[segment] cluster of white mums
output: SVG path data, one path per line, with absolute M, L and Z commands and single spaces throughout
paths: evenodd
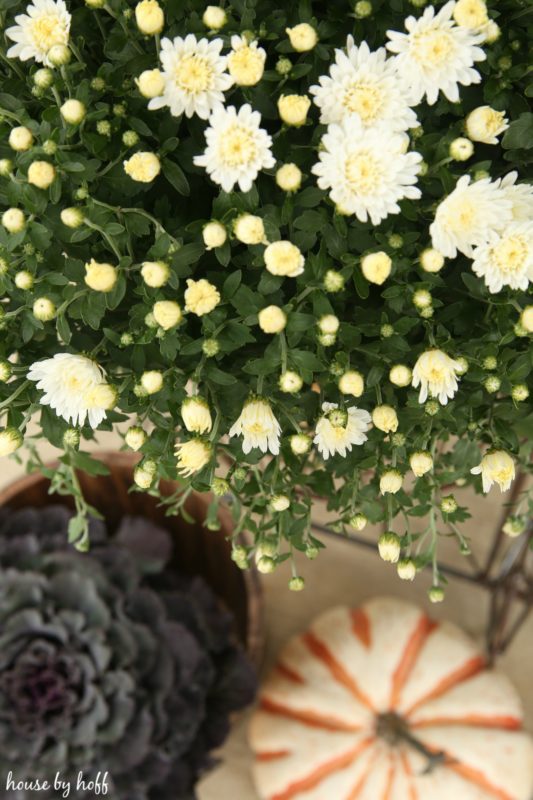
M 498 38 L 498 27 L 489 20 L 484 0 L 451 0 L 437 12 L 429 6 L 420 18 L 408 17 L 405 22 L 406 32 L 388 31 L 388 45 L 373 52 L 364 41 L 358 47 L 349 35 L 345 50 L 335 50 L 335 62 L 309 91 L 320 111 L 320 121 L 327 126 L 313 171 L 321 188 L 328 191 L 338 211 L 375 224 L 400 211 L 399 200 L 421 197 L 416 178 L 427 168 L 418 152 L 410 151 L 408 131 L 419 126 L 413 107 L 424 100 L 433 105 L 441 92 L 452 102 L 459 101 L 459 87 L 478 83 L 481 77 L 473 65 L 486 57 L 479 44 Z M 225 107 L 225 92 L 235 85 L 247 87 L 259 84 L 265 69 L 266 51 L 246 36 L 231 36 L 231 53 L 222 56 L 222 38 L 198 39 L 191 35 L 161 40 L 161 69 L 145 70 L 136 81 L 151 110 L 168 107 L 172 114 L 208 120 L 205 152 L 194 159 L 224 191 L 249 190 L 261 170 L 275 167 L 271 137 L 261 126 L 261 115 L 249 105 Z M 483 278 L 492 293 L 504 288 L 525 289 L 533 278 L 533 187 L 515 184 L 515 173 L 501 180 L 471 182 L 467 176 L 460 178 L 453 193 L 440 204 L 430 231 L 434 250 L 441 256 L 456 257 L 458 250 L 473 259 L 473 271 Z M 62 62 L 60 51 L 68 46 L 71 18 L 63 0 L 36 0 L 5 34 L 17 43 L 7 52 L 10 57 L 33 58 L 49 66 Z M 472 140 L 497 145 L 498 137 L 508 126 L 504 114 L 482 105 L 465 119 L 468 138 L 455 140 L 451 155 L 462 161 L 473 153 Z M 165 14 L 157 0 L 140 0 L 134 11 L 139 31 L 148 36 L 159 35 L 164 30 Z M 281 95 L 277 107 L 285 126 L 304 126 L 312 99 L 306 95 Z M 141 151 L 124 162 L 125 171 L 136 181 L 152 182 L 161 171 L 157 153 Z M 286 31 L 295 52 L 311 51 L 318 43 L 317 31 L 306 22 Z M 298 190 L 303 175 L 295 164 L 284 164 L 276 173 L 277 182 L 287 191 Z M 41 161 L 32 166 L 31 182 L 45 189 L 54 178 L 54 166 Z M 211 30 L 222 30 L 228 19 L 222 8 L 207 6 L 203 23 Z M 71 98 L 65 103 L 69 124 L 79 124 L 86 113 L 80 102 Z M 20 209 L 9 209 L 3 221 L 8 230 L 18 230 L 25 223 Z M 104 0 L 85 0 L 89 8 L 103 8 Z M 284 273 L 293 278 L 301 272 L 294 270 Z
M 117 401 L 116 390 L 106 382 L 103 368 L 85 356 L 61 353 L 52 358 L 33 363 L 27 376 L 43 392 L 40 403 L 48 405 L 61 417 L 75 425 L 82 425 L 87 420 L 93 428 L 97 427 Z M 377 406 L 372 413 L 354 406 L 344 409 L 333 403 L 323 403 L 321 415 L 316 423 L 314 435 L 302 431 L 289 437 L 293 453 L 304 456 L 315 445 L 325 461 L 335 455 L 346 456 L 352 447 L 364 444 L 371 424 L 386 434 L 397 431 L 398 419 L 394 408 L 384 405 Z M 179 473 L 189 476 L 202 470 L 213 458 L 213 445 L 207 436 L 214 428 L 207 400 L 197 395 L 183 401 L 181 411 L 184 428 L 196 436 L 176 445 L 177 465 Z M 229 437 L 242 436 L 242 448 L 245 455 L 257 447 L 263 454 L 279 455 L 281 427 L 268 400 L 252 395 L 246 402 L 238 418 L 229 430 Z M 458 376 L 464 371 L 460 362 L 452 359 L 441 350 L 433 349 L 420 354 L 411 374 L 403 379 L 420 388 L 419 401 L 424 403 L 429 395 L 445 405 L 458 389 Z M 489 451 L 472 473 L 482 473 L 484 491 L 488 491 L 494 481 L 504 490 L 508 489 L 515 473 L 513 459 L 504 451 Z M 398 469 L 388 469 L 381 474 L 380 485 L 382 493 L 395 493 L 401 489 L 404 478 Z M 433 458 L 426 451 L 411 454 L 410 466 L 418 478 L 433 469 Z M 22 436 L 18 430 L 4 430 L 0 435 L 0 456 L 14 451 L 22 444 Z M 163 388 L 163 376 L 155 370 L 142 375 L 141 384 L 146 394 L 155 394 Z M 147 439 L 142 427 L 132 427 L 126 437 L 126 442 L 135 450 L 139 450 Z M 137 482 L 150 486 L 155 475 L 142 468 L 137 476 Z M 348 374 L 353 394 L 359 393 L 358 373 Z M 408 367 L 400 366 L 403 371 L 410 373 Z

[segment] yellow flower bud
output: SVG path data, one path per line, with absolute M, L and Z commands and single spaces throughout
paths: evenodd
M 144 70 L 139 77 L 135 79 L 138 88 L 141 95 L 148 99 L 152 99 L 161 95 L 163 92 L 165 84 L 165 80 L 163 75 L 159 69 Z
M 337 333 L 340 323 L 339 319 L 333 314 L 326 314 L 321 317 L 318 322 L 318 326 L 321 333 L 326 335 L 333 336 Z
M 141 275 L 146 285 L 152 288 L 159 288 L 167 283 L 170 275 L 170 270 L 167 264 L 161 260 L 156 262 L 143 262 L 141 269 Z
M 45 190 L 54 182 L 56 172 L 53 165 L 45 161 L 33 161 L 28 168 L 28 182 L 38 188 Z
M 101 263 L 97 262 L 92 258 L 90 262 L 85 264 L 86 275 L 85 276 L 85 284 L 95 291 L 105 292 L 110 292 L 115 286 L 118 276 L 117 269 L 108 263 Z
M 291 28 L 287 28 L 286 32 L 289 38 L 291 46 L 298 52 L 304 52 L 312 50 L 316 45 L 318 41 L 318 36 L 315 29 L 307 23 L 301 23 Z
M 467 134 L 471 140 L 487 144 L 498 144 L 498 136 L 509 127 L 505 114 L 485 105 L 476 108 L 468 115 L 465 122 Z
M 338 385 L 340 391 L 344 394 L 348 394 L 359 398 L 364 392 L 364 379 L 360 372 L 349 370 L 340 377 Z
M 33 313 L 35 318 L 43 322 L 51 321 L 56 315 L 56 308 L 54 303 L 47 297 L 42 297 L 35 300 L 33 306 Z
M 389 276 L 391 272 L 392 264 L 390 257 L 383 251 L 368 254 L 361 259 L 361 266 L 364 277 L 371 283 L 378 285 L 382 285 Z
M 375 407 L 372 413 L 372 421 L 375 427 L 386 433 L 393 432 L 397 430 L 399 422 L 395 409 L 387 405 L 381 405 L 376 407 Z
M 292 163 L 287 163 L 278 169 L 276 173 L 276 183 L 284 192 L 296 192 L 300 188 L 302 179 L 302 172 L 296 164 Z
M 184 295 L 186 310 L 199 316 L 209 313 L 219 304 L 221 298 L 219 293 L 215 286 L 205 279 L 197 280 L 187 279 L 187 288 Z
M 83 224 L 84 218 L 83 212 L 80 208 L 74 207 L 70 207 L 62 210 L 60 216 L 62 223 L 68 227 L 72 228 L 76 228 Z
M 522 311 L 520 318 L 520 322 L 524 329 L 529 333 L 533 333 L 533 305 L 527 305 Z
M 293 278 L 303 273 L 304 269 L 305 260 L 303 255 L 298 247 L 290 242 L 285 240 L 281 240 L 272 243 L 267 246 L 264 253 L 264 257 L 266 269 L 273 275 Z
M 211 221 L 204 226 L 202 233 L 203 240 L 207 250 L 210 250 L 224 245 L 227 239 L 227 234 L 225 226 L 221 223 L 217 221 Z
M 389 379 L 395 386 L 404 387 L 410 385 L 412 377 L 412 372 L 410 368 L 402 364 L 397 364 L 392 367 L 389 373 Z
M 261 329 L 268 334 L 276 334 L 281 332 L 285 327 L 287 322 L 287 318 L 285 313 L 279 306 L 271 305 L 258 312 L 258 322 Z
M 291 370 L 287 370 L 281 374 L 279 381 L 279 387 L 282 392 L 291 394 L 299 392 L 303 385 L 303 380 L 299 374 Z
M 25 151 L 31 148 L 34 140 L 33 135 L 30 129 L 24 126 L 17 126 L 12 129 L 9 135 L 8 142 L 11 148 L 16 151 L 19 152 Z
M 13 234 L 21 232 L 24 229 L 26 222 L 24 214 L 19 208 L 8 208 L 2 215 L 2 224 L 8 232 Z
M 135 181 L 145 183 L 149 183 L 155 179 L 160 172 L 161 167 L 159 158 L 154 152 L 138 152 L 131 156 L 131 158 L 123 162 L 125 172 Z
M 387 470 L 382 475 L 380 481 L 380 490 L 382 494 L 390 493 L 395 494 L 401 489 L 403 481 L 401 473 L 396 470 Z
M 469 139 L 462 137 L 458 137 L 452 141 L 449 148 L 449 152 L 452 159 L 460 162 L 468 160 L 473 155 L 474 147 L 472 143 Z
M 433 459 L 430 453 L 422 450 L 411 455 L 409 460 L 410 466 L 415 476 L 420 477 L 430 471 L 433 467 Z
M 423 270 L 430 273 L 438 273 L 442 268 L 444 266 L 445 260 L 444 256 L 437 250 L 433 248 L 426 248 L 420 255 L 420 263 Z
M 84 119 L 86 112 L 85 106 L 81 101 L 74 99 L 69 99 L 61 106 L 60 111 L 62 117 L 68 124 L 77 125 Z
M 13 427 L 9 427 L 0 429 L 0 457 L 2 457 L 10 455 L 20 448 L 23 442 L 23 437 L 19 430 Z
M 147 438 L 145 431 L 139 426 L 132 426 L 127 430 L 125 437 L 125 442 L 132 450 L 137 451 L 143 446 Z
M 168 330 L 178 325 L 182 318 L 182 312 L 179 304 L 173 301 L 163 300 L 155 303 L 152 311 L 154 318 L 158 325 L 165 330 Z
M 298 127 L 304 125 L 307 119 L 307 114 L 311 105 L 311 101 L 307 96 L 303 95 L 292 94 L 290 95 L 282 95 L 278 101 L 278 112 L 283 122 L 287 125 Z
M 484 25 L 488 22 L 488 17 L 487 8 L 484 0 L 458 0 L 455 5 L 453 12 L 453 17 L 457 25 L 470 29 L 477 29 Z
M 164 13 L 157 0 L 142 0 L 135 6 L 135 16 L 137 25 L 141 33 L 148 35 L 160 34 L 164 26 Z
M 247 245 L 257 245 L 266 241 L 265 236 L 265 231 L 263 221 L 259 216 L 246 213 L 241 215 L 235 220 L 233 228 L 235 236 L 238 240 Z
M 212 5 L 208 5 L 206 8 L 202 17 L 202 21 L 205 26 L 211 30 L 219 30 L 227 23 L 227 16 L 225 10 L 219 7 Z
M 186 429 L 190 432 L 201 434 L 205 434 L 210 432 L 212 428 L 212 419 L 209 407 L 205 399 L 199 396 L 192 396 L 185 399 L 181 405 L 181 415 Z
M 142 387 L 148 395 L 154 394 L 161 390 L 163 386 L 163 376 L 161 372 L 154 370 L 146 371 L 142 374 L 140 383 Z

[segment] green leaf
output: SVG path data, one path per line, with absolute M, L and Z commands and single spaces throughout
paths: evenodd
M 56 327 L 59 338 L 66 344 L 69 344 L 72 334 L 69 323 L 65 315 L 61 315 L 57 317 L 56 323 Z
M 225 281 L 222 288 L 222 293 L 225 298 L 231 299 L 237 290 L 241 282 L 242 276 L 242 272 L 239 270 L 231 274 Z
M 182 169 L 176 163 L 171 161 L 168 159 L 163 159 L 163 173 L 167 179 L 180 195 L 189 196 L 190 192 L 190 187 L 186 177 Z
M 502 140 L 502 147 L 505 149 L 526 149 L 533 148 L 533 113 L 527 112 L 520 115 L 518 119 L 511 123 Z

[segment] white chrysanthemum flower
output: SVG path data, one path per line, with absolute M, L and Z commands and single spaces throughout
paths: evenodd
M 468 257 L 472 257 L 473 247 L 486 242 L 490 231 L 504 227 L 511 221 L 512 207 L 511 199 L 501 189 L 501 181 L 492 182 L 487 178 L 471 183 L 470 176 L 464 175 L 458 181 L 453 191 L 437 207 L 435 219 L 430 228 L 433 247 L 446 257 L 455 258 L 458 250 Z M 510 185 L 508 191 L 513 191 Z
M 372 53 L 365 40 L 357 47 L 352 36 L 348 36 L 346 53 L 339 49 L 335 49 L 335 62 L 329 70 L 329 76 L 320 76 L 318 85 L 314 85 L 309 90 L 321 112 L 320 122 L 324 124 L 336 123 L 353 114 L 357 115 L 364 127 L 370 127 L 385 122 L 391 131 L 404 131 L 417 125 L 416 115 L 408 105 L 405 86 L 400 79 L 393 59 L 387 59 L 385 47 Z
M 485 60 L 486 56 L 483 50 L 477 46 L 485 39 L 483 34 L 455 24 L 452 18 L 455 2 L 450 0 L 436 14 L 433 6 L 428 6 L 420 18 L 409 16 L 405 21 L 406 33 L 390 30 L 386 32 L 390 40 L 386 48 L 397 55 L 395 60 L 398 71 L 410 93 L 410 101 L 417 105 L 425 96 L 429 105 L 434 105 L 441 90 L 450 102 L 459 102 L 459 85 L 467 86 L 481 82 L 481 75 L 472 67 L 475 62 Z
M 533 217 L 533 185 L 530 183 L 516 183 L 518 173 L 514 171 L 509 173 L 500 180 L 496 182 L 501 190 L 506 200 L 510 202 L 511 206 L 511 216 L 514 221 L 530 221 Z M 506 225 L 507 220 L 500 222 L 499 227 L 501 228 Z
M 497 483 L 501 491 L 507 491 L 515 477 L 515 466 L 512 458 L 506 451 L 497 450 L 488 453 L 483 457 L 479 465 L 471 469 L 471 474 L 482 474 L 483 493 L 488 493 L 492 487 L 493 483 Z
M 188 477 L 202 470 L 210 462 L 213 452 L 212 447 L 210 443 L 200 438 L 195 438 L 188 441 L 176 444 L 175 449 L 175 454 L 177 457 L 177 470 L 179 474 Z
M 261 116 L 258 111 L 253 111 L 249 104 L 245 104 L 237 111 L 233 106 L 226 108 L 218 107 L 210 117 L 210 125 L 205 132 L 207 145 L 204 155 L 194 157 L 195 165 L 204 167 L 214 182 L 220 185 L 225 192 L 231 192 L 237 183 L 242 192 L 249 191 L 260 170 L 274 167 L 275 161 L 271 151 L 272 139 L 264 129 L 260 128 Z
M 173 117 L 184 114 L 189 118 L 196 114 L 202 119 L 208 119 L 213 109 L 223 107 L 224 93 L 233 85 L 233 78 L 226 72 L 227 58 L 221 55 L 223 41 L 219 37 L 210 41 L 204 38 L 197 40 L 193 34 L 188 34 L 185 38 L 177 37 L 172 40 L 164 37 L 161 41 L 161 50 L 160 57 L 164 82 L 164 88 L 162 94 L 150 100 L 148 108 L 153 110 L 168 106 Z
M 505 285 L 515 290 L 527 290 L 529 282 L 533 280 L 533 222 L 516 222 L 510 224 L 501 235 L 494 231 L 488 232 L 489 240 L 474 249 L 472 268 L 475 274 L 484 278 L 485 282 L 491 293 L 498 293 Z
M 240 415 L 229 431 L 229 437 L 242 435 L 243 439 L 242 448 L 244 453 L 248 454 L 253 448 L 258 448 L 264 453 L 269 452 L 276 456 L 279 452 L 279 440 L 281 428 L 267 400 L 257 397 L 246 401 Z
M 423 352 L 419 357 L 413 369 L 412 386 L 417 388 L 420 384 L 419 403 L 424 403 L 428 397 L 436 397 L 442 405 L 446 405 L 449 399 L 453 398 L 458 388 L 457 374 L 460 374 L 461 364 L 456 361 L 439 349 L 434 349 Z
M 61 417 L 74 425 L 84 425 L 86 418 L 92 428 L 96 428 L 106 416 L 105 408 L 93 404 L 94 393 L 95 388 L 106 384 L 104 371 L 96 362 L 84 356 L 58 352 L 54 357 L 33 363 L 28 371 L 27 378 L 37 382 L 37 388 L 44 392 L 40 400 L 41 404 L 48 405 Z
M 64 0 L 34 0 L 33 4 L 28 5 L 25 13 L 15 17 L 16 25 L 9 28 L 5 31 L 7 37 L 16 43 L 7 52 L 7 56 L 11 58 L 19 58 L 22 62 L 33 58 L 38 62 L 49 66 L 53 66 L 47 55 L 54 45 L 68 45 L 71 19 Z
M 405 134 L 393 133 L 386 125 L 373 128 L 365 128 L 357 116 L 352 115 L 340 123 L 330 125 L 322 140 L 322 146 L 319 156 L 320 160 L 311 170 L 318 178 L 317 184 L 321 189 L 330 190 L 330 197 L 342 213 L 355 214 L 362 223 L 371 220 L 372 224 L 377 225 L 390 214 L 395 214 L 400 211 L 399 202 L 402 198 L 418 199 L 422 193 L 415 185 L 423 156 L 415 152 L 405 153 Z
M 344 411 L 338 411 L 338 405 L 333 403 L 322 403 L 322 415 L 317 423 L 314 441 L 322 457 L 326 459 L 338 453 L 345 457 L 347 452 L 352 450 L 352 445 L 362 445 L 368 438 L 365 434 L 370 427 L 371 417 L 368 412 L 353 406 Z

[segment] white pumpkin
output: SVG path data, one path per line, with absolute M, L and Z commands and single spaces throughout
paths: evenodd
M 260 706 L 251 720 L 250 741 L 255 754 L 254 779 L 261 800 L 530 800 L 533 789 L 533 741 L 522 730 L 523 712 L 518 694 L 504 675 L 486 670 L 482 653 L 474 642 L 457 627 L 448 623 L 434 623 L 417 607 L 397 599 L 377 598 L 355 611 L 340 606 L 320 615 L 307 632 L 292 639 L 282 651 L 279 662 L 261 691 Z

